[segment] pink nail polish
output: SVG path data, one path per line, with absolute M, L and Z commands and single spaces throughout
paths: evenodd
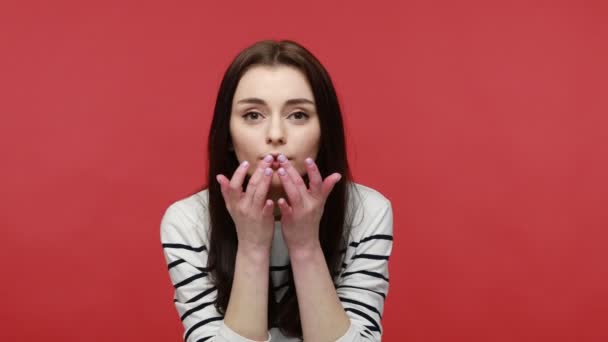
M 278 171 L 279 175 L 284 176 L 286 173 L 284 169 L 285 168 L 279 168 Z

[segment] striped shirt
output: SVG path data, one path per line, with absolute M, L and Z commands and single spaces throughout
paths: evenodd
M 389 285 L 388 262 L 392 250 L 393 220 L 391 202 L 376 190 L 353 182 L 347 215 L 354 215 L 349 232 L 341 273 L 334 279 L 337 294 L 351 323 L 345 334 L 336 341 L 342 342 L 363 341 L 380 341 L 382 333 L 381 319 Z M 218 291 L 208 276 L 207 261 L 209 242 L 209 226 L 207 206 L 208 190 L 206 189 L 173 203 L 166 209 L 160 224 L 162 246 L 174 292 L 174 303 L 184 328 L 183 337 L 185 342 L 221 341 L 249 342 L 253 341 L 239 335 L 224 324 L 223 317 L 213 305 Z M 275 221 L 275 233 L 271 249 L 270 269 L 275 297 L 278 302 L 287 290 L 289 255 L 281 233 L 280 221 Z M 285 336 L 276 328 L 271 328 L 267 341 L 280 342 L 293 342 L 302 340 Z

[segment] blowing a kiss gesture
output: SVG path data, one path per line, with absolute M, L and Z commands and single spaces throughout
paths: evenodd
M 290 252 L 299 252 L 319 246 L 319 227 L 326 200 L 335 185 L 341 178 L 340 173 L 334 173 L 323 180 L 321 175 L 312 158 L 305 158 L 306 170 L 309 177 L 309 189 L 297 170 L 285 156 L 281 154 L 277 157 L 280 166 L 277 173 L 285 192 L 287 199 L 280 197 L 277 204 L 281 212 L 281 226 L 284 239 Z M 272 156 L 268 155 L 253 173 L 246 192 L 240 192 L 241 186 L 249 163 L 243 163 L 235 172 L 231 180 L 221 175 L 217 175 L 227 207 L 236 225 L 239 241 L 253 247 L 257 246 L 269 248 L 272 238 L 272 210 L 273 204 L 270 199 L 265 199 L 272 176 Z

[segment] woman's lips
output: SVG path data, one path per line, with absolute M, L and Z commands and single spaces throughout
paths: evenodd
M 276 161 L 274 161 L 271 163 L 271 167 L 274 169 L 278 169 L 280 166 L 280 162 Z

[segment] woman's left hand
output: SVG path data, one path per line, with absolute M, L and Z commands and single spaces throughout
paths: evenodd
M 310 189 L 307 189 L 306 184 L 294 166 L 281 154 L 279 160 L 281 167 L 278 171 L 278 174 L 288 198 L 289 204 L 283 197 L 277 201 L 281 212 L 281 225 L 284 239 L 290 253 L 319 247 L 319 227 L 326 200 L 335 185 L 341 178 L 340 173 L 334 173 L 323 179 L 317 167 L 312 158 L 307 158 L 305 163 L 308 176 Z

